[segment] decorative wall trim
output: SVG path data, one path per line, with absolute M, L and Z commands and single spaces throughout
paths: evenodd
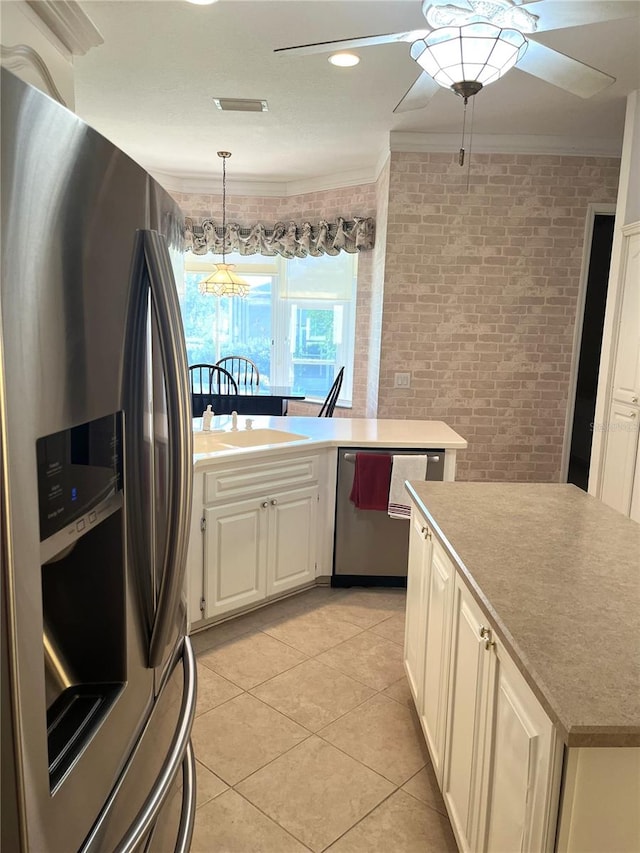
M 42 57 L 30 46 L 23 44 L 11 46 L 0 45 L 0 62 L 4 67 L 13 72 L 25 67 L 29 67 L 37 72 L 49 95 L 64 106 L 68 106 L 57 87 Z
M 259 223 L 249 228 L 242 228 L 233 222 L 226 226 L 226 233 L 209 218 L 197 224 L 190 218 L 185 218 L 185 250 L 200 256 L 209 252 L 216 254 L 235 253 L 246 255 L 260 254 L 267 256 L 281 255 L 286 258 L 327 255 L 337 255 L 341 250 L 351 253 L 373 249 L 374 243 L 374 220 L 370 218 L 356 217 L 348 221 L 338 216 L 336 224 L 321 220 L 316 227 L 309 222 L 304 222 L 300 225 L 293 221 L 275 223 L 270 229 Z
M 73 0 L 26 0 L 27 4 L 68 51 L 72 55 L 80 56 L 86 54 L 91 48 L 104 43 L 104 39 L 91 20 L 79 4 Z

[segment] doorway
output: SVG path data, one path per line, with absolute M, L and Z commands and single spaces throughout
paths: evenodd
M 584 310 L 581 323 L 578 362 L 575 377 L 575 391 L 573 397 L 573 407 L 566 473 L 566 480 L 587 492 L 600 359 L 615 217 L 613 213 L 595 212 L 592 218 L 591 242 L 584 293 Z

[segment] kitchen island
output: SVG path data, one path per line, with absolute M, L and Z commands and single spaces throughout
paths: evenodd
M 187 599 L 189 627 L 193 631 L 320 582 L 328 583 L 332 574 L 336 496 L 337 453 L 339 448 L 428 450 L 438 455 L 444 481 L 455 479 L 456 451 L 466 448 L 466 440 L 441 421 L 426 421 L 260 416 L 248 419 L 239 415 L 235 431 L 231 416 L 218 416 L 213 419 L 211 432 L 201 432 L 201 419 L 194 419 L 194 490 L 187 565 Z M 394 524 L 407 525 L 401 519 Z
M 640 526 L 571 485 L 549 484 L 411 483 L 408 488 L 414 503 L 407 610 L 408 618 L 405 664 L 418 712 L 459 845 L 476 850 L 506 849 L 499 842 L 524 838 L 522 850 L 638 851 L 640 841 Z

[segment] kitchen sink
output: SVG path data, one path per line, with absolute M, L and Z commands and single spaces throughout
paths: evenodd
M 228 450 L 235 447 L 254 447 L 285 443 L 306 439 L 308 436 L 280 430 L 264 428 L 266 429 L 259 429 L 232 431 L 193 432 L 193 448 L 195 453 L 208 453 L 217 451 Z
M 265 429 L 256 429 L 227 432 L 217 436 L 217 440 L 231 447 L 249 447 L 274 444 L 285 443 L 306 439 L 308 436 L 275 429 L 263 428 Z

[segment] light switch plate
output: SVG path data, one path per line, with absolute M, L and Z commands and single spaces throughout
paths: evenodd
M 410 388 L 410 381 L 411 373 L 394 373 L 394 388 Z

